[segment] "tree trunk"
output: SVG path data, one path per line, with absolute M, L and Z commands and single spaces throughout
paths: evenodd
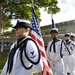
M 0 39 L 2 43 L 1 50 L 2 53 L 3 51 L 3 36 L 2 37 L 1 35 L 3 35 L 3 31 L 2 19 L 2 11 L 1 2 L 0 2 Z
M 1 35 L 2 23 L 2 13 L 1 2 L 0 3 L 0 35 Z

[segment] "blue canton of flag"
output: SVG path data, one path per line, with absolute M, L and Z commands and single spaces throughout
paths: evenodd
M 32 9 L 32 27 L 35 32 L 40 36 L 41 36 L 40 27 L 39 27 L 37 18 L 33 7 Z

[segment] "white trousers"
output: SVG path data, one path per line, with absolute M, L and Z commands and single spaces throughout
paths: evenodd
M 51 69 L 52 68 L 53 75 L 65 75 L 64 72 L 64 64 L 62 59 L 61 59 L 57 61 L 51 61 L 51 67 L 52 65 Z
M 74 55 L 68 55 L 70 56 L 65 56 L 63 57 L 65 69 L 65 75 L 67 75 L 67 66 L 70 74 L 71 73 L 70 75 L 75 75 L 74 70 Z

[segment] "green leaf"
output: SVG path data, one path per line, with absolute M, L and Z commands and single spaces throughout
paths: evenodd
M 11 25 L 12 26 L 8 21 L 13 18 L 18 19 L 18 18 L 22 19 L 29 20 L 31 21 L 32 17 L 32 8 L 31 10 L 32 1 L 30 0 L 1 0 L 0 5 L 0 10 L 1 8 L 0 13 L 0 20 L 1 24 L 0 22 L 0 28 L 3 26 L 4 26 L 4 29 L 8 29 Z M 53 15 L 54 14 L 58 14 L 56 13 L 60 12 L 60 8 L 56 5 L 58 4 L 58 0 L 34 0 L 34 5 L 36 14 L 39 21 L 40 23 L 41 19 L 40 16 L 40 12 L 39 8 L 40 8 L 44 7 L 45 9 L 45 11 L 49 12 L 47 13 Z M 4 25 L 2 25 L 3 23 Z

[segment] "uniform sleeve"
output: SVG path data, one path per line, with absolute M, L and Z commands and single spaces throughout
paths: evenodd
M 75 42 L 72 41 L 71 44 L 71 48 L 70 46 L 71 50 L 74 50 L 72 51 L 75 56 Z
M 72 41 L 71 43 L 74 50 L 75 50 L 75 42 Z
M 38 62 L 39 58 L 39 54 L 38 49 L 36 45 L 33 41 L 29 40 L 27 43 L 26 49 L 26 53 L 28 57 L 31 61 L 35 63 Z

